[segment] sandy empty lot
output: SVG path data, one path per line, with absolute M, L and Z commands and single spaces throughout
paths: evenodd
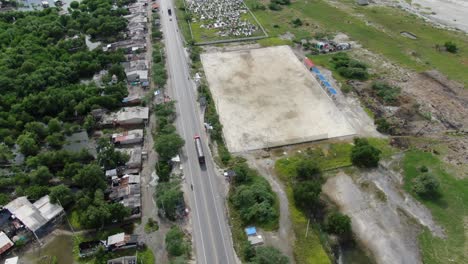
M 224 52 L 206 53 L 201 56 L 202 62 L 219 115 L 227 145 L 231 152 L 240 152 L 245 151 L 350 135 L 355 133 L 344 117 L 320 86 L 313 76 L 295 56 L 289 46 L 280 46 L 258 49 Z

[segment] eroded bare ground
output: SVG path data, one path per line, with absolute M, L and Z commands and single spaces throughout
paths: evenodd
M 323 191 L 332 201 L 338 205 L 341 211 L 351 217 L 353 230 L 359 242 L 371 251 L 378 263 L 421 263 L 417 237 L 421 226 L 425 226 L 436 236 L 441 237 L 445 236 L 443 229 L 435 223 L 429 210 L 407 194 L 401 191 L 402 177 L 400 173 L 387 169 L 391 164 L 385 164 L 377 169 L 363 172 L 358 175 L 349 175 L 340 171 L 336 176 L 329 178 L 323 187 Z
M 468 162 L 468 117 L 468 90 L 458 83 L 449 80 L 437 71 L 429 71 L 421 73 L 410 71 L 390 62 L 380 55 L 371 52 L 363 48 L 357 43 L 352 43 L 354 48 L 350 53 L 355 57 L 369 65 L 371 72 L 383 77 L 379 80 L 401 88 L 401 93 L 396 104 L 387 105 L 377 98 L 371 88 L 372 82 L 351 81 L 347 83 L 353 87 L 354 92 L 345 96 L 347 101 L 358 100 L 374 112 L 376 119 L 385 118 L 396 128 L 391 134 L 398 137 L 425 137 L 433 142 L 420 144 L 417 146 L 432 152 L 436 151 L 430 146 L 436 143 L 443 144 L 445 149 L 443 157 L 444 161 L 457 166 L 461 166 L 466 169 Z M 336 41 L 349 41 L 345 34 L 339 33 L 336 37 Z M 466 170 L 455 173 L 458 177 L 468 177 Z M 360 136 L 368 136 L 369 132 L 361 131 Z

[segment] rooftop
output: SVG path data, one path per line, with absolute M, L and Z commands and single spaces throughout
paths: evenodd
M 3 231 L 1 232 L 0 233 L 0 254 L 2 254 L 14 245 L 13 243 Z
M 34 232 L 46 224 L 52 219 L 58 215 L 63 212 L 63 208 L 59 205 L 50 203 L 49 196 L 47 195 L 37 201 L 33 204 L 28 200 L 26 196 L 19 197 L 8 204 L 4 207 L 13 215 L 17 218 L 30 230 Z

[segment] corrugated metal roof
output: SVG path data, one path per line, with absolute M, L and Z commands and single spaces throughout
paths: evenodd
M 13 243 L 4 232 L 0 232 L 0 254 L 4 253 L 6 251 L 14 245 Z
M 115 234 L 111 236 L 108 237 L 107 242 L 107 246 L 108 246 L 124 242 L 125 240 L 125 233 L 123 232 L 121 233 Z

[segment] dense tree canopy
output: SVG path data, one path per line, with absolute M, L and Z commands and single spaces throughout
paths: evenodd
M 242 220 L 246 223 L 251 223 L 255 222 L 262 223 L 267 223 L 277 218 L 278 214 L 274 207 L 275 197 L 271 190 L 271 188 L 266 180 L 262 179 L 255 183 L 250 185 L 242 185 L 237 187 L 231 199 L 234 206 L 239 210 Z

